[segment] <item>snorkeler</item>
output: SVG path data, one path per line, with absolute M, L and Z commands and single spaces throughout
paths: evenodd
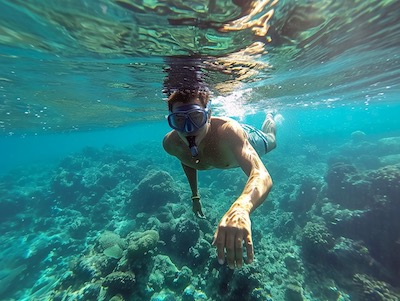
M 169 125 L 173 130 L 164 136 L 163 145 L 166 152 L 180 160 L 192 192 L 192 209 L 197 217 L 204 218 L 199 195 L 197 170 L 205 170 L 215 168 L 223 169 L 241 167 L 248 177 L 247 182 L 241 194 L 222 218 L 215 233 L 213 244 L 217 249 L 218 260 L 220 264 L 224 264 L 226 251 L 226 258 L 229 268 L 243 267 L 243 245 L 246 249 L 247 263 L 251 263 L 254 258 L 254 252 L 251 231 L 250 213 L 264 202 L 272 186 L 272 180 L 260 157 L 276 147 L 275 138 L 275 124 L 271 114 L 267 114 L 261 131 L 250 126 L 241 124 L 230 118 L 211 116 L 211 103 L 208 90 L 200 88 L 188 89 L 180 88 L 171 93 L 168 99 L 168 106 L 169 110 L 168 121 Z

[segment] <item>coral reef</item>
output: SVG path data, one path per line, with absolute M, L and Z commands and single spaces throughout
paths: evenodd
M 180 200 L 180 196 L 177 189 L 175 182 L 168 172 L 157 170 L 150 170 L 145 177 L 141 180 L 137 186 L 132 192 L 130 201 L 128 204 L 128 208 L 133 208 L 138 211 L 149 212 L 153 212 L 159 209 L 159 207 L 171 202 L 176 202 Z
M 330 301 L 399 300 L 400 247 L 398 233 L 400 226 L 399 186 L 400 164 L 389 164 L 400 152 L 398 139 L 386 139 L 370 142 L 368 136 L 354 136 L 351 141 L 336 148 L 328 148 L 321 154 L 321 145 L 307 144 L 303 153 L 294 152 L 282 157 L 274 153 L 268 167 L 276 183 L 266 202 L 252 214 L 252 226 L 255 260 L 252 264 L 235 270 L 219 265 L 212 245 L 213 235 L 220 218 L 240 192 L 247 178 L 239 170 L 205 172 L 200 179 L 202 199 L 207 220 L 195 219 L 191 211 L 190 190 L 178 163 L 169 157 L 147 156 L 155 153 L 154 148 L 141 144 L 141 154 L 107 147 L 100 149 L 88 148 L 63 160 L 54 170 L 22 170 L 2 178 L 0 207 L 1 213 L 2 264 L 4 272 L 0 278 L 2 299 L 30 300 L 90 300 L 137 301 L 160 300 L 194 301 L 325 300 Z
M 104 276 L 113 271 L 115 265 L 115 261 L 104 254 L 90 253 L 90 254 L 82 256 L 74 263 L 72 270 L 74 273 L 74 277 L 84 282 L 93 279 L 97 280 Z
M 399 200 L 400 190 L 400 164 L 395 164 L 397 165 L 392 165 L 386 166 L 377 170 L 371 171 L 368 175 L 371 182 L 371 192 L 376 196 L 380 196 L 378 197 L 387 199 L 391 202 L 397 202 L 398 206 L 400 202 Z
M 171 260 L 168 256 L 164 255 L 157 255 L 154 257 L 154 261 L 148 284 L 152 291 L 160 291 L 167 283 L 167 286 L 171 286 L 174 282 L 178 275 L 179 271 L 175 264 Z
M 367 140 L 367 135 L 362 131 L 358 130 L 351 133 L 351 138 L 353 143 L 358 143 L 363 142 Z
M 197 242 L 200 237 L 200 230 L 198 225 L 195 221 L 186 219 L 181 219 L 176 225 L 174 233 L 175 233 L 172 239 L 174 243 L 179 256 L 184 256 L 188 254 L 189 248 L 195 246 Z
M 305 256 L 311 259 L 316 260 L 323 260 L 328 251 L 333 247 L 334 243 L 334 238 L 327 227 L 325 226 L 323 222 L 313 222 L 309 221 L 305 226 L 303 230 L 302 237 L 302 249 Z
M 304 299 L 303 292 L 303 288 L 299 285 L 294 284 L 290 284 L 286 287 L 285 294 L 285 300 L 288 301 L 303 301 Z
M 366 275 L 362 274 L 355 274 L 353 278 L 354 283 L 356 288 L 355 300 L 358 301 L 366 300 L 377 301 L 399 301 L 399 295 L 392 292 L 392 288 L 386 283 L 382 281 L 377 281 Z
M 117 292 L 119 293 L 124 292 L 128 292 L 134 289 L 135 279 L 135 275 L 131 272 L 124 272 L 116 271 L 118 272 L 113 272 L 107 275 L 104 280 L 102 285 L 106 287 L 110 290 L 110 293 Z
M 127 243 L 117 234 L 110 231 L 104 231 L 100 236 L 98 240 L 99 247 L 103 252 L 106 256 L 116 259 L 120 259 L 123 255 L 123 251 L 127 248 Z
M 132 235 L 128 235 L 127 239 L 128 241 L 127 256 L 130 260 L 134 260 L 143 257 L 148 251 L 152 250 L 156 247 L 159 240 L 159 235 L 157 231 L 153 230 L 149 230 L 142 233 L 132 233 Z
M 342 162 L 338 162 L 330 166 L 325 177 L 327 184 L 327 196 L 333 200 L 333 201 L 350 209 L 358 209 L 363 207 L 366 202 L 370 202 L 371 197 L 368 190 L 368 182 L 364 180 L 353 165 Z

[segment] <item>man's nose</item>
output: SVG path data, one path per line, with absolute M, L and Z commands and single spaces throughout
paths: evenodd
M 189 119 L 186 119 L 185 126 L 185 132 L 190 133 L 194 131 L 194 127 L 192 123 Z

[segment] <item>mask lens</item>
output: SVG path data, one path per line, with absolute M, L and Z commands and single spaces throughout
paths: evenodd
M 203 110 L 201 111 L 195 111 L 190 113 L 189 116 L 190 119 L 193 124 L 198 128 L 202 127 L 205 124 L 206 120 L 206 115 L 204 111 Z
M 190 133 L 204 126 L 207 121 L 209 107 L 210 103 L 209 102 L 205 109 L 197 105 L 189 105 L 178 108 L 175 112 L 168 114 L 168 122 L 171 128 L 183 132 Z
M 168 121 L 171 127 L 178 130 L 182 130 L 185 128 L 186 118 L 186 114 L 174 113 L 168 116 Z

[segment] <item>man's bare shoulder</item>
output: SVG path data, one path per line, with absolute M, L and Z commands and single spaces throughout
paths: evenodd
M 218 132 L 226 137 L 228 137 L 231 135 L 243 137 L 243 129 L 239 122 L 233 119 L 226 117 L 215 117 L 212 119 L 213 121 L 216 129 L 218 129 Z
M 212 122 L 218 127 L 222 127 L 225 129 L 236 129 L 241 128 L 240 124 L 235 120 L 231 118 L 227 117 L 212 117 Z
M 165 135 L 163 141 L 163 147 L 166 152 L 173 155 L 176 153 L 176 145 L 179 141 L 179 138 L 177 133 L 175 132 L 177 131 L 171 131 Z

